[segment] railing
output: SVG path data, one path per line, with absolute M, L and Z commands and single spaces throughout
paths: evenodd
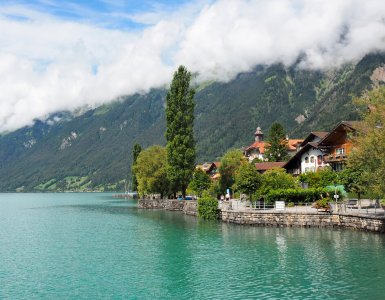
M 291 207 L 286 206 L 282 211 L 286 213 L 307 213 L 311 214 L 315 213 L 320 214 L 324 213 L 341 214 L 345 214 L 365 216 L 385 216 L 385 210 L 377 206 L 361 208 L 357 208 L 350 206 L 346 203 L 339 203 L 337 206 L 335 203 L 331 203 L 331 209 L 326 211 L 312 207 L 312 204 L 309 203 L 304 205 L 295 205 Z M 252 211 L 278 211 L 274 204 L 267 204 L 262 201 L 251 202 L 249 201 L 242 201 L 234 199 L 228 201 L 219 201 L 219 209 L 224 210 L 241 211 L 239 212 Z

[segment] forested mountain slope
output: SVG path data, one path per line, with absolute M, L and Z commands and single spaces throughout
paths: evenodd
M 164 144 L 165 119 L 164 114 L 164 101 L 166 90 L 154 90 L 145 95 L 136 95 L 124 98 L 120 101 L 91 110 L 79 116 L 74 116 L 67 112 L 55 114 L 46 122 L 36 121 L 33 126 L 23 128 L 0 137 L 0 191 L 86 190 L 122 189 L 130 173 L 131 151 L 134 143 L 139 143 L 144 147 L 154 144 Z M 203 85 L 197 88 L 195 129 L 199 162 L 218 159 L 227 149 L 251 144 L 256 126 L 260 126 L 267 133 L 272 122 L 281 122 L 292 139 L 305 136 L 310 130 L 328 130 L 341 120 L 356 120 L 359 116 L 352 102 L 352 98 L 363 93 L 365 89 L 369 89 L 375 84 L 380 84 L 385 81 L 382 70 L 385 64 L 385 54 L 373 54 L 367 56 L 356 64 L 347 65 L 337 70 L 330 70 L 326 72 L 302 70 L 296 66 L 286 67 L 279 65 L 256 67 L 254 71 L 238 75 L 234 80 L 226 83 L 217 82 Z

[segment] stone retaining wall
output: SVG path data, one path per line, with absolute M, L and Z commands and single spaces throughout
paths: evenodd
M 239 211 L 229 210 L 225 205 L 221 212 L 220 217 L 224 222 L 247 225 L 283 227 L 321 227 L 350 228 L 360 230 L 385 233 L 385 217 L 381 217 L 352 215 L 347 213 L 343 214 L 315 213 L 297 213 L 270 211 Z M 138 202 L 138 208 L 147 209 L 163 209 L 173 211 L 180 211 L 187 215 L 192 215 L 197 216 L 197 201 L 185 200 L 145 199 L 140 199 Z
M 197 215 L 197 203 L 196 201 L 188 200 L 178 200 L 158 199 L 139 199 L 138 202 L 138 208 L 145 209 L 163 209 L 173 211 L 183 211 L 184 214 L 191 215 Z
M 283 227 L 330 227 L 351 228 L 359 230 L 378 232 L 385 233 L 385 218 L 381 217 L 359 216 L 355 215 L 343 214 L 303 213 L 271 212 L 240 212 L 224 210 L 221 213 L 221 218 L 224 222 L 248 225 Z

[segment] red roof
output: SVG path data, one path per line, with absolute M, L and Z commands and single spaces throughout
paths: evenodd
M 269 145 L 268 144 L 267 142 L 254 142 L 254 143 L 245 149 L 247 151 L 253 149 L 258 149 L 259 151 L 259 153 L 264 154 L 265 151 L 265 147 Z M 291 151 L 295 151 L 297 149 L 297 145 L 303 142 L 303 140 L 301 139 L 289 139 L 287 142 L 287 150 Z
M 302 143 L 304 141 L 301 139 L 289 139 L 287 145 L 287 150 L 294 151 L 297 149 L 297 145 Z
M 253 149 L 258 149 L 261 154 L 264 154 L 265 148 L 266 143 L 265 142 L 261 142 L 257 141 L 259 142 L 255 142 L 251 145 L 245 149 L 247 151 Z
M 277 168 L 281 168 L 287 163 L 285 162 L 263 162 L 261 163 L 256 163 L 255 165 L 257 170 L 260 171 L 265 171 L 271 169 Z

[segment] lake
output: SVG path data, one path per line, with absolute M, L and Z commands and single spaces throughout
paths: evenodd
M 341 230 L 309 228 L 274 228 L 252 227 L 205 221 L 176 212 L 137 210 L 135 202 L 121 199 L 113 199 L 110 194 L 88 193 L 65 193 L 61 194 L 0 194 L 0 299 L 215 299 L 385 299 L 385 236 L 379 234 Z

